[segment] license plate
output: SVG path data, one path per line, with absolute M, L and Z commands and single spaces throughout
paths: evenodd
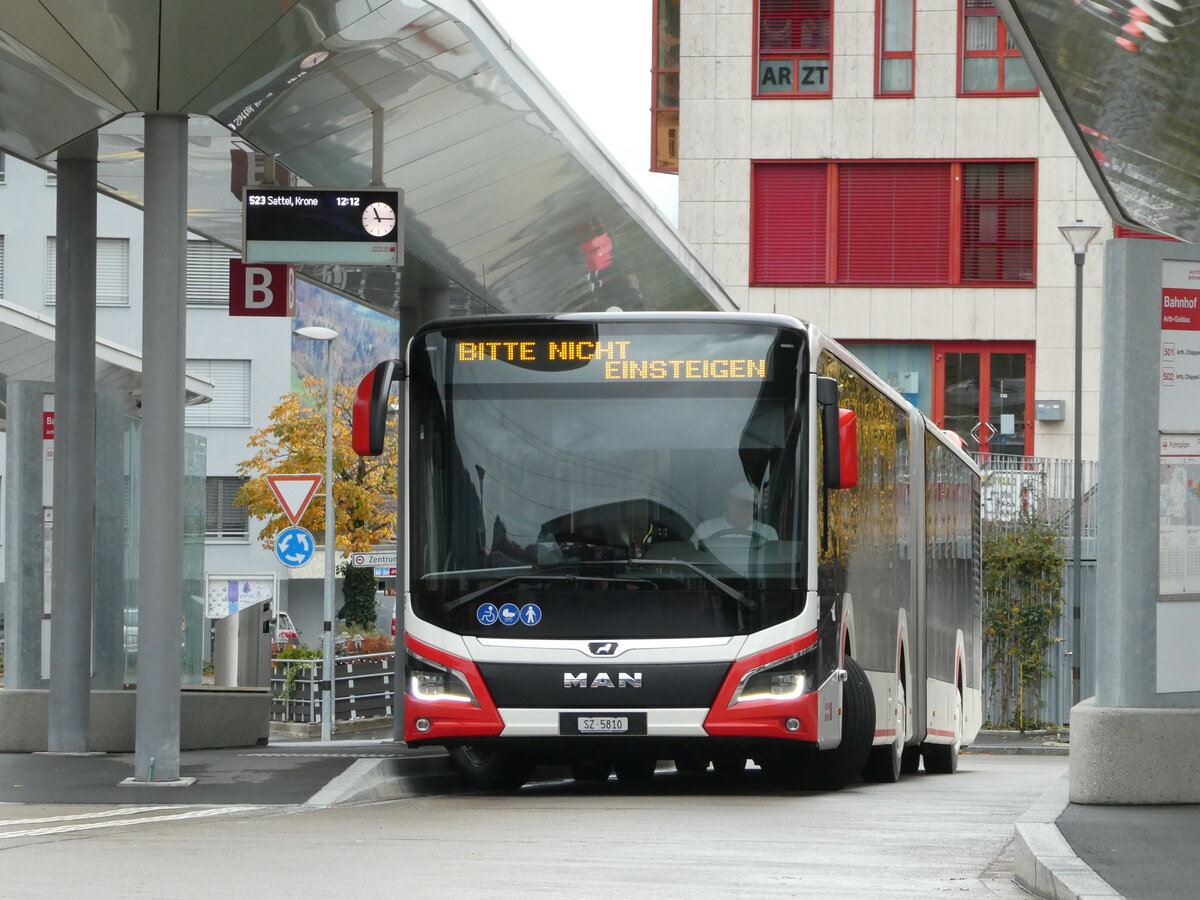
M 646 712 L 596 712 L 592 713 L 574 712 L 559 714 L 559 732 L 563 735 L 645 735 L 647 731 Z
M 629 728 L 629 720 L 627 716 L 598 717 L 580 716 L 577 719 L 577 729 L 580 734 L 607 734 L 626 733 Z

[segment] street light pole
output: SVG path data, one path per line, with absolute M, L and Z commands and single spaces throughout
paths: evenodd
M 326 415 L 325 420 L 325 539 L 325 562 L 323 604 L 322 677 L 322 701 L 321 740 L 327 742 L 332 740 L 334 709 L 334 634 L 333 629 L 335 614 L 334 596 L 335 574 L 335 527 L 336 513 L 333 497 L 333 456 L 334 400 L 332 369 L 332 343 L 337 334 L 333 329 L 317 326 L 308 326 L 294 331 L 298 337 L 325 342 Z
M 1059 230 L 1072 248 L 1075 268 L 1074 404 L 1073 492 L 1072 526 L 1073 536 L 1072 606 L 1072 617 L 1081 615 L 1082 601 L 1082 419 L 1083 326 L 1083 270 L 1087 248 L 1099 231 L 1099 227 L 1076 220 L 1073 224 L 1061 226 Z

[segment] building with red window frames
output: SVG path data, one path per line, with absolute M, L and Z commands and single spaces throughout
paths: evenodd
M 943 426 L 960 433 L 973 450 L 1069 458 L 1073 450 L 1074 264 L 1057 226 L 1081 219 L 1102 227 L 1087 256 L 1084 279 L 1083 458 L 1096 459 L 1102 247 L 1114 227 L 990 0 L 723 0 L 654 0 L 653 169 L 679 172 L 679 230 L 746 311 L 795 314 L 833 333 Z M 1059 418 L 1037 418 L 1035 402 L 1061 400 Z

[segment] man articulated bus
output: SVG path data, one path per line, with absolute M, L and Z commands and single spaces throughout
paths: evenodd
M 385 362 L 362 381 L 355 411 L 355 446 L 360 453 L 380 452 L 390 381 L 401 380 L 406 420 L 403 600 L 404 740 L 410 745 L 444 745 L 471 784 L 481 789 L 516 788 L 541 764 L 570 765 L 577 778 L 649 779 L 662 758 L 687 771 L 741 772 L 749 759 L 787 785 L 836 790 L 858 776 L 890 783 L 907 771 L 952 772 L 981 721 L 980 472 L 953 435 L 943 432 L 837 343 L 798 319 L 770 315 L 613 313 L 536 317 L 474 317 L 430 322 L 411 339 L 405 363 Z

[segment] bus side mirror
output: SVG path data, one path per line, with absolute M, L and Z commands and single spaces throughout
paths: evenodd
M 835 378 L 817 377 L 817 401 L 822 419 L 823 449 L 822 463 L 825 487 L 831 489 L 847 489 L 856 486 L 858 478 L 858 457 L 856 415 L 853 411 L 838 407 L 839 391 Z
M 402 360 L 391 359 L 380 363 L 361 380 L 354 399 L 352 417 L 352 447 L 359 456 L 378 456 L 383 454 L 389 393 L 392 382 L 402 380 L 405 376 L 405 364 Z

